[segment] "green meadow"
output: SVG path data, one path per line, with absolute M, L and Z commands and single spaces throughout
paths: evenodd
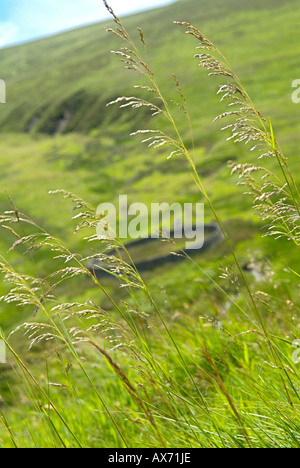
M 206 195 L 199 190 L 189 161 L 180 155 L 170 158 L 166 146 L 147 148 L 139 136 L 129 136 L 138 130 L 159 129 L 175 138 L 174 130 L 162 115 L 153 118 L 148 107 L 120 109 L 118 105 L 106 106 L 122 95 L 158 100 L 136 85 L 147 83 L 147 77 L 126 68 L 111 51 L 119 51 L 123 41 L 105 29 L 113 27 L 113 21 L 93 25 L 31 43 L 0 50 L 0 78 L 6 81 L 7 103 L 0 106 L 0 199 L 1 227 L 0 332 L 7 345 L 7 363 L 0 366 L 0 447 L 116 447 L 299 448 L 299 365 L 294 358 L 299 337 L 299 237 L 281 235 L 267 236 L 270 219 L 259 219 L 248 187 L 242 185 L 237 172 L 232 175 L 229 163 L 265 166 L 277 179 L 290 174 L 294 183 L 290 202 L 293 233 L 297 233 L 299 166 L 300 105 L 292 103 L 292 81 L 300 78 L 298 25 L 300 20 L 300 7 L 298 1 L 180 0 L 168 6 L 123 18 L 122 23 L 140 49 L 144 49 L 137 28 L 142 28 L 146 44 L 145 56 L 163 96 L 169 104 L 186 149 L 193 156 L 194 165 Z M 205 203 L 205 222 L 221 222 L 226 238 L 208 251 L 143 273 L 121 268 L 114 277 L 95 278 L 83 269 L 89 258 L 103 252 L 106 244 L 97 239 L 89 242 L 87 238 L 96 234 L 95 223 L 78 230 L 76 215 L 106 202 L 116 203 L 121 194 L 127 194 L 129 203 L 198 203 Z M 208 76 L 195 57 L 197 42 L 173 21 L 187 21 L 200 30 L 222 52 L 268 125 L 269 145 L 274 150 L 273 129 L 289 168 L 279 158 L 257 159 L 261 155 L 246 145 L 229 140 L 230 130 L 221 131 L 229 122 L 213 119 L 229 109 L 216 92 L 227 76 Z M 135 250 L 134 261 L 157 255 L 166 249 L 150 245 Z M 181 98 L 173 76 L 175 74 L 186 100 L 189 118 L 174 102 Z M 68 192 L 78 197 L 73 204 Z M 64 194 L 48 193 L 64 189 Z M 272 196 L 277 202 L 280 191 Z

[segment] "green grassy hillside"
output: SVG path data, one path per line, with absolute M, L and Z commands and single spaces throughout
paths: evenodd
M 125 22 L 131 31 L 140 24 L 150 45 L 149 54 L 153 68 L 163 70 L 160 77 L 162 84 L 168 83 L 170 73 L 176 72 L 186 85 L 186 94 L 192 103 L 196 99 L 201 109 L 201 113 L 194 106 L 193 114 L 196 118 L 195 124 L 210 120 L 215 113 L 216 105 L 212 95 L 206 91 L 201 93 L 201 89 L 206 89 L 206 80 L 197 70 L 196 63 L 189 67 L 193 45 L 190 41 L 182 39 L 181 31 L 173 26 L 171 18 L 179 18 L 197 24 L 227 54 L 260 108 L 271 115 L 270 103 L 276 101 L 277 105 L 274 109 L 277 126 L 285 126 L 287 120 L 282 116 L 289 115 L 292 122 L 296 122 L 296 111 L 289 101 L 291 80 L 297 77 L 297 26 L 299 18 L 299 9 L 296 1 L 281 2 L 269 0 L 265 2 L 229 0 L 225 3 L 220 0 L 208 1 L 182 0 L 170 6 L 128 18 Z M 17 131 L 33 133 L 43 132 L 50 134 L 74 131 L 88 133 L 93 129 L 106 128 L 115 117 L 115 111 L 109 111 L 104 107 L 107 101 L 129 91 L 136 78 L 120 68 L 114 57 L 109 55 L 109 51 L 117 47 L 116 39 L 105 32 L 106 22 L 22 46 L 1 50 L 1 77 L 6 80 L 8 89 L 8 105 L 1 110 L 0 129 L 4 131 Z M 199 131 L 198 138 L 203 136 Z
M 7 104 L 0 107 L 0 155 L 1 175 L 0 206 L 3 210 L 9 208 L 7 192 L 20 210 L 29 214 L 54 234 L 58 234 L 74 248 L 86 253 L 89 248 L 80 236 L 74 237 L 68 202 L 48 196 L 48 191 L 62 188 L 74 192 L 95 205 L 107 201 L 116 201 L 119 194 L 128 194 L 129 202 L 140 201 L 150 205 L 151 202 L 200 201 L 197 189 L 190 182 L 190 174 L 184 161 L 175 159 L 167 162 L 165 150 L 148 150 L 129 136 L 131 131 L 153 125 L 150 116 L 144 112 L 120 111 L 116 106 L 107 108 L 105 104 L 121 95 L 131 95 L 133 86 L 139 82 L 139 76 L 123 68 L 110 51 L 119 48 L 118 39 L 105 31 L 112 24 L 108 22 L 72 31 L 50 38 L 0 51 L 1 77 L 7 84 Z M 148 45 L 149 62 L 158 75 L 160 85 L 169 97 L 176 99 L 177 89 L 170 85 L 170 76 L 174 72 L 180 81 L 188 102 L 192 120 L 198 169 L 219 213 L 230 227 L 236 219 L 249 226 L 242 237 L 251 241 L 253 217 L 249 201 L 236 186 L 236 178 L 229 178 L 228 160 L 254 160 L 256 154 L 250 155 L 248 149 L 225 141 L 213 119 L 225 107 L 217 101 L 217 81 L 207 78 L 193 58 L 196 44 L 188 37 L 184 37 L 181 29 L 173 25 L 173 19 L 183 19 L 195 24 L 220 47 L 236 69 L 257 107 L 273 121 L 277 136 L 288 156 L 296 178 L 300 177 L 296 152 L 299 141 L 299 108 L 291 100 L 291 81 L 297 78 L 297 68 L 300 45 L 296 34 L 300 11 L 298 3 L 292 0 L 282 5 L 280 1 L 257 2 L 231 1 L 182 0 L 167 7 L 126 18 L 125 23 L 132 32 L 138 26 L 143 27 Z M 48 272 L 48 260 L 37 256 L 36 261 L 41 274 Z M 7 250 L 7 237 L 2 235 L 1 244 L 3 251 Z M 189 129 L 184 131 L 187 143 L 191 144 Z M 269 240 L 269 251 L 273 252 L 273 243 Z M 211 220 L 212 214 L 207 209 L 206 216 Z
M 146 112 L 120 112 L 116 106 L 107 108 L 105 104 L 121 95 L 132 95 L 132 86 L 139 82 L 139 76 L 123 68 L 110 51 L 118 48 L 118 40 L 104 30 L 112 24 L 107 22 L 73 31 L 54 37 L 0 51 L 1 77 L 7 84 L 7 104 L 1 106 L 0 119 L 1 140 L 0 145 L 1 184 L 0 195 L 0 208 L 8 209 L 7 191 L 21 211 L 28 213 L 52 232 L 59 234 L 75 248 L 86 250 L 86 243 L 73 236 L 73 227 L 69 221 L 70 212 L 66 202 L 49 197 L 48 190 L 63 188 L 78 194 L 95 205 L 105 201 L 115 201 L 119 194 L 128 193 L 130 203 L 137 200 L 148 204 L 152 202 L 199 201 L 198 189 L 190 183 L 190 176 L 185 163 L 180 160 L 167 161 L 165 151 L 150 151 L 128 136 L 131 131 L 154 124 Z M 173 20 L 181 19 L 193 22 L 223 50 L 236 69 L 257 107 L 273 120 L 277 135 L 290 158 L 291 168 L 298 174 L 297 150 L 299 130 L 298 108 L 291 100 L 291 81 L 296 78 L 299 49 L 296 33 L 300 10 L 296 1 L 282 2 L 241 2 L 237 0 L 223 1 L 185 0 L 161 9 L 128 17 L 125 22 L 131 32 L 138 26 L 143 27 L 148 45 L 149 63 L 158 73 L 160 84 L 168 96 L 175 99 L 178 90 L 170 85 L 170 76 L 174 72 L 180 81 L 188 102 L 193 124 L 198 169 L 217 208 L 225 220 L 236 218 L 252 223 L 249 202 L 235 186 L 236 179 L 230 179 L 226 162 L 235 158 L 250 160 L 248 150 L 225 141 L 216 124 L 212 123 L 213 118 L 225 109 L 216 96 L 217 83 L 204 75 L 193 58 L 196 46 L 191 39 L 183 36 L 181 29 L 173 25 Z M 42 271 L 47 270 L 47 260 L 38 259 L 42 266 Z M 189 145 L 191 133 L 187 130 L 184 134 Z M 2 248 L 6 249 L 6 239 L 1 238 Z M 207 209 L 206 217 L 212 218 Z
M 95 206 L 104 202 L 116 202 L 120 194 L 127 194 L 129 202 L 145 202 L 149 207 L 152 202 L 204 202 L 196 186 L 192 183 L 188 164 L 181 158 L 166 159 L 169 153 L 164 149 L 148 149 L 129 136 L 134 130 L 166 126 L 159 116 L 155 121 L 147 111 L 119 110 L 117 106 L 107 107 L 107 103 L 123 95 L 144 94 L 132 87 L 141 82 L 141 77 L 125 69 L 109 51 L 120 49 L 119 39 L 105 31 L 111 21 L 83 28 L 32 43 L 0 50 L 0 76 L 7 84 L 7 104 L 0 106 L 0 212 L 11 209 L 10 198 L 18 209 L 35 219 L 38 224 L 67 243 L 71 250 L 87 256 L 99 250 L 100 245 L 87 243 L 85 230 L 74 235 L 75 224 L 71 204 L 60 197 L 49 195 L 49 190 L 62 189 L 75 193 Z M 282 297 L 282 307 L 270 304 L 267 319 L 271 325 L 281 326 L 287 340 L 291 339 L 287 325 L 296 319 L 288 314 L 290 305 L 298 304 L 295 289 L 291 294 L 289 288 L 298 278 L 291 280 L 289 268 L 298 271 L 300 262 L 287 241 L 261 237 L 266 228 L 253 214 L 251 199 L 243 196 L 244 188 L 237 186 L 238 176 L 230 177 L 229 160 L 253 163 L 258 154 L 224 139 L 230 135 L 219 132 L 223 124 L 212 120 L 226 109 L 216 96 L 219 80 L 207 77 L 194 57 L 196 42 L 173 24 L 173 20 L 191 21 L 218 46 L 233 66 L 258 109 L 272 121 L 296 182 L 300 182 L 298 155 L 300 136 L 299 106 L 292 103 L 292 81 L 300 77 L 298 29 L 300 18 L 300 4 L 295 0 L 283 1 L 275 0 L 181 0 L 169 6 L 125 18 L 124 22 L 131 34 L 139 38 L 137 27 L 144 29 L 149 63 L 156 74 L 161 88 L 169 99 L 177 99 L 178 91 L 172 80 L 172 73 L 176 74 L 187 100 L 193 128 L 193 141 L 183 113 L 176 113 L 187 148 L 195 147 L 194 155 L 198 172 L 230 239 L 242 267 L 252 261 L 267 271 L 272 262 L 273 276 L 246 273 L 249 283 L 257 291 L 263 285 L 273 299 Z M 211 382 L 197 373 L 198 352 L 203 346 L 203 334 L 216 355 L 223 352 L 228 340 L 244 332 L 244 317 L 236 314 L 235 305 L 220 295 L 220 269 L 225 270 L 230 252 L 223 242 L 214 249 L 195 258 L 195 262 L 166 265 L 143 275 L 164 316 L 187 353 L 192 349 L 191 362 L 198 386 L 210 389 Z M 73 408 L 73 396 L 77 408 L 70 426 L 78 429 L 78 418 L 85 418 L 85 411 L 89 412 L 89 425 L 97 419 L 101 432 L 90 436 L 86 425 L 81 434 L 87 445 L 114 444 L 121 442 L 109 427 L 93 413 L 96 403 L 93 398 L 85 400 L 86 385 L 79 378 L 80 388 L 67 401 L 65 408 Z M 26 257 L 22 247 L 8 254 L 11 238 L 9 230 L 0 232 L 0 254 L 6 256 L 20 271 L 41 277 L 51 274 L 62 262 L 53 260 L 45 250 L 37 251 Z M 87 278 L 63 283 L 59 288 L 61 300 L 70 302 L 92 300 L 115 317 L 109 297 Z M 35 313 L 30 307 L 18 308 L 13 304 L 0 303 L 0 325 L 7 333 L 25 320 L 31 320 Z M 102 283 L 117 303 L 134 309 L 140 302 L 148 313 L 151 307 L 139 291 L 134 300 L 129 297 L 128 289 L 119 287 L 118 283 L 105 278 Z M 129 404 L 122 385 L 111 379 L 110 370 L 91 365 L 91 375 L 103 378 L 104 389 L 111 391 L 111 405 L 115 400 L 119 406 Z M 159 326 L 164 339 L 150 334 L 154 351 L 159 353 L 162 342 L 162 364 L 169 373 L 174 366 L 180 382 L 182 369 L 166 344 L 168 337 Z M 261 351 L 260 360 L 265 358 L 254 337 L 248 346 L 241 346 L 243 358 L 251 370 L 256 372 L 256 353 Z M 61 375 L 53 357 L 53 379 L 63 382 L 64 389 L 73 387 L 68 375 Z M 257 411 L 255 393 L 241 403 L 242 410 Z M 227 368 L 219 366 L 224 381 L 230 368 L 243 368 L 235 354 Z M 228 291 L 244 306 L 246 291 L 236 291 L 231 283 Z M 39 369 L 43 366 L 31 350 L 25 357 Z M 24 350 L 26 341 L 23 337 L 16 340 L 16 348 Z M 19 409 L 15 408 L 10 415 L 18 427 Z M 11 377 L 3 385 L 10 401 Z M 58 406 L 63 405 L 64 395 L 54 391 Z M 184 403 L 188 395 L 180 386 L 173 391 L 182 394 Z M 0 296 L 7 291 L 7 284 L 0 281 Z M 42 433 L 34 436 L 37 445 L 43 445 Z M 149 250 L 140 251 L 140 258 L 156 253 Z M 211 211 L 206 207 L 206 221 L 214 220 Z M 131 373 L 131 362 L 124 360 L 124 366 Z M 238 397 L 239 378 L 234 373 Z M 0 445 L 11 443 L 0 436 Z M 171 421 L 166 403 L 165 419 Z M 227 425 L 226 409 L 221 420 Z M 192 332 L 198 328 L 202 332 L 195 337 Z M 75 383 L 80 368 L 75 365 Z M 225 322 L 224 336 L 218 331 Z M 133 436 L 143 439 L 138 429 Z M 174 443 L 183 443 L 180 434 Z M 19 234 L 30 235 L 29 228 Z M 277 162 L 269 161 L 271 169 Z M 43 320 L 39 311 L 37 321 Z M 199 397 L 193 394 L 193 403 Z
M 1 77 L 7 81 L 7 104 L 1 106 L 0 121 L 2 178 L 0 200 L 1 206 L 5 206 L 5 189 L 26 211 L 29 207 L 34 215 L 42 216 L 44 203 L 52 210 L 47 200 L 47 189 L 61 187 L 78 192 L 95 203 L 110 199 L 114 192 L 132 192 L 135 196 L 151 199 L 152 189 L 165 200 L 164 186 L 168 189 L 169 196 L 178 199 L 177 186 L 189 198 L 193 195 L 182 162 L 166 163 L 164 151 L 155 158 L 142 147 L 135 149 L 127 134 L 141 125 L 146 128 L 150 117 L 142 111 L 138 114 L 134 112 L 120 113 L 116 107 L 106 108 L 106 103 L 120 95 L 132 93 L 132 85 L 138 82 L 139 77 L 125 70 L 109 52 L 118 47 L 117 39 L 105 31 L 108 23 L 85 28 L 29 44 L 0 51 Z M 258 108 L 273 120 L 277 135 L 290 158 L 292 168 L 297 171 L 297 151 L 299 129 L 298 108 L 291 100 L 291 81 L 297 78 L 299 47 L 296 34 L 300 11 L 297 2 L 257 2 L 223 1 L 185 0 L 161 9 L 130 17 L 125 21 L 131 31 L 139 24 L 144 30 L 149 46 L 149 60 L 154 70 L 159 71 L 160 84 L 170 97 L 175 97 L 177 90 L 169 85 L 170 74 L 174 72 L 180 80 L 189 104 L 198 156 L 198 170 L 207 177 L 207 184 L 220 208 L 236 214 L 242 210 L 235 208 L 227 178 L 226 161 L 238 156 L 242 159 L 247 150 L 225 143 L 216 131 L 218 126 L 211 121 L 224 107 L 219 104 L 215 94 L 218 85 L 198 69 L 196 60 L 192 60 L 195 44 L 172 24 L 171 18 L 189 20 L 199 26 L 228 56 Z M 176 184 L 166 183 L 164 167 L 168 167 L 169 178 L 177 175 Z M 215 171 L 220 172 L 221 180 L 215 188 Z

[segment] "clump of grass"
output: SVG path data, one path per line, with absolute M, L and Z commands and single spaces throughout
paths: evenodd
M 256 108 L 240 80 L 224 55 L 203 33 L 189 23 L 176 21 L 175 24 L 186 28 L 186 33 L 194 38 L 198 43 L 197 49 L 203 51 L 194 55 L 199 61 L 199 65 L 208 71 L 209 76 L 226 77 L 227 82 L 219 86 L 217 94 L 221 96 L 221 101 L 229 101 L 229 110 L 217 116 L 214 121 L 227 118 L 234 118 L 233 122 L 225 126 L 221 130 L 230 130 L 232 134 L 227 140 L 233 139 L 235 143 L 241 143 L 252 144 L 251 151 L 259 150 L 259 159 L 268 158 L 274 158 L 280 170 L 278 174 L 267 167 L 259 165 L 231 163 L 232 173 L 238 172 L 242 184 L 250 188 L 250 194 L 254 199 L 254 208 L 264 221 L 268 221 L 267 234 L 279 237 L 284 236 L 298 247 L 300 203 L 299 191 L 289 167 L 288 162 L 275 138 L 273 127 L 271 121 L 267 122 L 262 115 Z M 153 71 L 137 48 L 120 20 L 112 13 L 117 26 L 115 30 L 109 29 L 129 45 L 114 53 L 121 57 L 127 68 L 137 71 L 145 76 L 150 83 L 151 87 L 141 86 L 149 92 L 155 94 L 161 102 L 161 108 L 150 101 L 133 97 L 122 97 L 112 103 L 122 103 L 121 108 L 131 106 L 135 109 L 145 105 L 153 110 L 153 116 L 160 114 L 167 119 L 176 137 L 163 133 L 159 130 L 139 130 L 131 135 L 146 134 L 151 135 L 142 142 L 147 143 L 149 147 L 171 146 L 173 150 L 167 158 L 183 156 L 191 166 L 192 176 L 196 184 L 212 211 L 229 247 L 238 271 L 250 298 L 254 320 L 259 326 L 266 339 L 266 343 L 275 366 L 284 370 L 280 377 L 289 402 L 294 407 L 288 388 L 287 382 L 291 383 L 289 376 L 285 369 L 275 343 L 266 326 L 255 297 L 251 290 L 220 219 L 210 199 L 198 172 L 192 156 L 179 131 L 174 114 L 171 110 L 171 105 L 174 101 L 169 102 L 164 96 L 158 85 Z M 175 77 L 175 83 L 183 104 L 177 104 L 187 117 L 189 115 L 186 100 L 177 77 Z M 140 39 L 146 51 L 145 36 L 139 28 Z M 293 391 L 298 399 L 297 389 L 292 385 Z M 111 11 L 106 2 L 104 2 L 109 11 Z M 192 121 L 188 117 L 189 125 Z M 255 178 L 254 174 L 261 174 Z
M 297 194 L 297 187 L 287 165 L 287 161 L 275 139 L 271 121 L 268 129 L 262 115 L 255 107 L 236 74 L 226 59 L 216 46 L 197 29 L 189 23 L 176 21 L 175 24 L 182 26 L 187 29 L 186 33 L 196 39 L 198 43 L 197 48 L 207 52 L 194 55 L 200 61 L 200 66 L 207 70 L 210 76 L 221 76 L 232 81 L 219 86 L 218 94 L 222 95 L 221 101 L 228 99 L 230 110 L 216 117 L 217 120 L 235 116 L 235 122 L 226 126 L 222 130 L 231 129 L 232 135 L 229 139 L 233 138 L 236 143 L 242 142 L 255 144 L 250 150 L 260 149 L 261 157 L 272 155 L 277 161 L 285 181 L 280 180 L 278 176 L 269 170 L 255 165 L 246 165 L 232 164 L 233 172 L 239 171 L 244 184 L 250 187 L 255 198 L 256 210 L 260 210 L 262 218 L 273 222 L 268 229 L 269 234 L 278 234 L 279 225 L 284 233 L 297 244 L 298 220 L 296 213 L 299 209 Z M 244 274 L 225 231 L 223 224 L 216 211 L 200 177 L 192 155 L 182 137 L 171 108 L 174 101 L 169 102 L 164 96 L 157 83 L 156 76 L 147 63 L 146 59 L 135 45 L 126 29 L 118 17 L 112 13 L 117 29 L 109 29 L 126 43 L 126 47 L 122 47 L 120 51 L 112 51 L 115 55 L 120 56 L 126 67 L 134 70 L 146 77 L 151 86 L 142 86 L 142 88 L 155 95 L 160 102 L 160 106 L 154 104 L 150 101 L 135 97 L 120 97 L 108 105 L 121 103 L 121 108 L 133 107 L 135 109 L 145 106 L 150 107 L 153 111 L 153 116 L 160 114 L 167 120 L 175 137 L 157 129 L 139 130 L 131 135 L 148 135 L 142 142 L 147 143 L 149 147 L 159 148 L 163 146 L 170 146 L 173 150 L 167 158 L 183 156 L 189 163 L 194 181 L 211 209 L 232 254 L 241 278 L 248 292 L 252 306 L 252 313 L 268 340 L 268 334 Z M 185 98 L 177 78 L 175 76 L 175 84 L 184 105 L 178 104 L 185 114 L 189 116 Z M 263 170 L 262 180 L 256 182 L 252 174 Z M 145 50 L 145 38 L 143 33 L 139 28 L 140 40 Z M 104 2 L 109 12 L 111 8 Z
M 122 258 L 123 243 L 107 235 L 101 238 L 92 234 L 101 218 L 93 207 L 73 194 L 62 190 L 57 193 L 71 200 L 77 213 L 74 217 L 77 224 L 75 232 L 88 229 L 87 241 L 105 245 L 102 251 L 85 257 L 74 252 L 22 213 L 11 203 L 11 210 L 0 216 L 0 225 L 14 237 L 12 250 L 23 249 L 28 255 L 44 248 L 59 266 L 45 278 L 36 278 L 19 271 L 1 256 L 0 269 L 9 287 L 1 300 L 18 308 L 28 308 L 34 317 L 8 336 L 0 333 L 10 352 L 10 370 L 19 384 L 14 391 L 9 377 L 6 382 L 8 393 L 16 399 L 22 397 L 26 404 L 12 410 L 0 408 L 0 417 L 6 435 L 0 438 L 2 446 L 18 446 L 80 447 L 89 446 L 142 447 L 299 447 L 299 374 L 289 355 L 292 336 L 297 331 L 287 325 L 289 336 L 282 336 L 271 314 L 274 307 L 297 314 L 297 303 L 273 296 L 266 291 L 254 291 L 241 266 L 237 255 L 199 175 L 193 152 L 183 138 L 175 116 L 178 109 L 185 114 L 192 135 L 192 124 L 182 86 L 176 76 L 171 79 L 178 92 L 179 102 L 169 101 L 159 87 L 155 73 L 147 62 L 146 38 L 142 30 L 138 29 L 139 48 L 134 42 L 120 20 L 104 0 L 116 26 L 108 30 L 123 41 L 124 47 L 114 52 L 128 68 L 140 73 L 149 82 L 136 86 L 143 93 L 148 92 L 155 100 L 138 97 L 121 97 L 108 105 L 119 104 L 121 108 L 150 109 L 153 115 L 165 119 L 170 130 L 138 129 L 132 136 L 142 136 L 144 143 L 153 148 L 169 147 L 165 158 L 184 158 L 189 164 L 193 180 L 210 208 L 224 235 L 230 256 L 218 279 L 190 258 L 191 266 L 195 266 L 206 282 L 199 284 L 199 291 L 216 317 L 223 317 L 223 322 L 199 315 L 199 310 L 191 315 L 168 310 L 159 296 L 154 296 L 135 266 Z M 175 22 L 197 41 L 198 48 L 206 51 L 195 56 L 211 76 L 224 77 L 227 81 L 218 88 L 223 101 L 229 100 L 230 110 L 218 116 L 217 120 L 227 118 L 234 119 L 223 130 L 231 130 L 234 141 L 250 143 L 263 162 L 267 155 L 276 162 L 279 174 L 265 166 L 231 164 L 232 169 L 254 197 L 255 209 L 269 223 L 266 233 L 289 238 L 298 248 L 299 232 L 298 228 L 299 194 L 287 162 L 275 138 L 272 126 L 256 109 L 236 74 L 218 48 L 196 28 L 185 22 Z M 67 300 L 61 296 L 60 286 L 65 282 L 76 288 L 76 277 L 89 279 L 111 306 L 110 312 L 89 298 L 85 301 Z M 105 285 L 86 265 L 92 260 L 100 260 L 127 291 L 127 299 L 122 302 L 114 299 Z M 30 366 L 12 344 L 22 331 L 28 336 L 30 349 L 34 350 L 43 344 L 46 353 L 44 373 Z M 104 250 L 112 248 L 120 254 L 112 259 Z

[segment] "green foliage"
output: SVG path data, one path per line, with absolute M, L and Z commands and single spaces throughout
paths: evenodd
M 4 423 L 0 441 L 2 447 L 259 447 L 270 448 L 299 447 L 299 377 L 297 364 L 292 360 L 293 342 L 298 336 L 299 296 L 298 292 L 299 202 L 296 152 L 298 124 L 295 107 L 290 100 L 290 65 L 299 53 L 294 31 L 300 11 L 296 2 L 255 2 L 183 0 L 169 7 L 125 19 L 124 25 L 115 17 L 118 37 L 105 35 L 97 25 L 21 47 L 0 51 L 0 59 L 12 98 L 0 117 L 2 188 L 0 203 L 5 213 L 1 216 L 0 269 L 5 280 L 1 286 L 1 339 L 7 343 L 9 363 L 1 369 L 0 422 Z M 131 202 L 206 201 L 208 221 L 216 219 L 227 239 L 212 251 L 171 267 L 166 266 L 142 276 L 121 258 L 110 259 L 94 235 L 97 218 L 93 205 L 115 200 L 119 193 L 128 193 Z M 218 120 L 213 126 L 208 123 L 218 115 L 231 118 L 236 140 L 251 139 L 266 147 L 258 153 L 231 142 L 223 143 Z M 154 127 L 160 131 L 151 150 L 139 145 L 127 134 Z M 226 80 L 232 84 L 220 89 L 239 106 L 239 114 L 224 115 L 224 105 L 213 95 Z M 115 279 L 97 278 L 86 267 L 91 257 L 107 263 Z M 105 103 L 123 95 L 132 96 L 131 86 L 141 81 L 144 88 L 136 88 L 137 99 L 118 99 L 119 105 L 130 103 L 140 108 L 122 112 L 114 105 L 106 110 Z M 139 77 L 122 70 L 106 49 L 119 50 L 122 37 L 127 48 L 116 54 L 143 74 Z M 186 23 L 182 24 L 193 38 L 183 37 L 183 30 L 173 25 L 169 18 L 190 20 L 218 44 L 218 48 L 197 29 Z M 198 57 L 203 68 L 219 76 L 208 79 L 192 58 L 196 46 L 205 47 L 205 56 Z M 235 185 L 242 181 L 255 199 L 255 208 L 262 220 L 255 218 L 251 198 L 241 197 L 244 189 Z M 142 26 L 133 43 L 128 37 L 135 25 Z M 72 224 L 67 218 L 70 200 L 75 210 Z M 160 143 L 174 147 L 177 153 L 167 160 L 171 151 Z M 270 157 L 257 163 L 257 157 L 267 151 Z M 151 105 L 144 85 L 151 83 Z M 161 112 L 154 122 L 148 109 Z M 279 234 L 281 238 L 262 237 L 262 233 Z M 226 57 L 238 68 L 238 77 L 231 68 Z M 265 121 L 256 107 L 272 118 Z M 106 243 L 121 247 L 118 242 L 108 238 Z M 234 173 L 240 176 L 230 177 L 229 159 Z M 283 151 L 275 138 L 284 140 Z M 179 107 L 172 101 L 181 99 Z

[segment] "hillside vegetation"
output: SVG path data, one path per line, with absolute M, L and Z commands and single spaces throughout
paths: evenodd
M 266 447 L 299 446 L 297 366 L 290 362 L 297 333 L 299 260 L 290 241 L 265 236 L 267 225 L 254 215 L 252 201 L 228 166 L 229 161 L 253 164 L 257 162 L 257 152 L 225 140 L 230 134 L 219 130 L 226 125 L 213 119 L 226 110 L 216 95 L 221 78 L 206 77 L 195 58 L 195 43 L 173 20 L 191 22 L 213 41 L 227 58 L 260 112 L 271 121 L 296 184 L 300 183 L 298 158 L 300 127 L 298 106 L 292 102 L 292 81 L 300 75 L 298 29 L 300 6 L 296 0 L 284 2 L 277 0 L 180 0 L 169 6 L 124 18 L 124 24 L 131 35 L 139 42 L 138 26 L 143 29 L 147 45 L 147 59 L 162 91 L 169 101 L 178 99 L 178 89 L 171 74 L 176 75 L 186 99 L 193 128 L 193 138 L 184 113 L 174 105 L 174 111 L 186 148 L 193 153 L 196 168 L 234 250 L 234 254 L 225 242 L 218 243 L 214 249 L 187 260 L 145 272 L 135 294 L 134 285 L 106 278 L 97 285 L 88 275 L 78 278 L 69 272 L 57 283 L 58 295 L 50 299 L 59 308 L 50 313 L 25 301 L 19 308 L 14 300 L 1 301 L 0 324 L 6 335 L 26 321 L 27 338 L 21 330 L 11 336 L 12 347 L 23 359 L 14 366 L 2 369 L 0 412 L 6 431 L 0 440 L 2 446 L 175 446 L 261 446 Z M 119 194 L 127 194 L 129 203 L 206 202 L 192 179 L 188 161 L 178 157 L 167 159 L 169 152 L 163 148 L 149 149 L 129 134 L 139 129 L 158 128 L 169 131 L 166 123 L 160 116 L 154 121 L 148 109 L 124 110 L 106 104 L 121 96 L 146 95 L 143 89 L 132 89 L 144 79 L 125 68 L 110 52 L 121 48 L 119 39 L 105 30 L 113 24 L 109 21 L 16 47 L 0 50 L 0 76 L 7 84 L 7 104 L 0 106 L 0 212 L 24 213 L 36 221 L 36 225 L 17 226 L 18 237 L 29 236 L 38 226 L 63 240 L 70 251 L 88 257 L 102 250 L 101 243 L 87 243 L 87 229 L 74 233 L 76 222 L 70 201 L 48 193 L 60 189 L 74 193 L 95 207 L 102 202 L 117 202 Z M 56 260 L 48 249 L 33 249 L 28 256 L 22 243 L 8 253 L 12 242 L 11 230 L 1 230 L 0 253 L 21 273 L 53 281 L 53 271 L 65 268 L 65 250 Z M 71 340 L 65 324 L 71 318 L 72 332 L 79 319 L 82 333 L 103 329 L 93 351 L 84 347 L 89 340 Z M 248 314 L 251 304 L 251 289 L 268 331 L 265 336 Z M 26 363 L 32 364 L 37 393 L 43 404 L 37 403 L 30 383 L 23 384 L 22 372 L 28 372 Z M 49 343 L 43 344 L 31 322 L 39 323 L 57 345 L 54 352 Z M 234 260 L 239 263 L 247 281 L 239 285 Z M 155 254 L 149 247 L 136 254 L 142 259 Z M 206 203 L 205 221 L 214 222 L 214 214 Z M 0 279 L 0 296 L 7 294 L 10 286 Z M 281 173 L 274 157 L 268 162 L 270 170 Z M 19 288 L 22 281 L 9 272 Z M 79 303 L 88 304 L 89 310 L 83 310 Z M 37 288 L 45 294 L 43 281 Z M 61 340 L 69 350 L 62 352 Z M 277 364 L 283 355 L 285 365 Z M 136 383 L 137 391 L 133 390 L 130 382 Z
M 0 206 L 3 210 L 8 208 L 7 191 L 20 211 L 31 215 L 52 232 L 61 234 L 76 249 L 79 241 L 72 236 L 73 228 L 69 222 L 69 212 L 67 203 L 49 198 L 48 191 L 63 188 L 77 194 L 95 205 L 107 201 L 115 201 L 119 194 L 128 193 L 130 203 L 137 200 L 148 204 L 152 202 L 199 201 L 198 189 L 191 184 L 186 164 L 180 160 L 167 161 L 165 151 L 149 151 L 128 136 L 132 130 L 151 125 L 149 115 L 145 111 L 121 113 L 116 106 L 106 108 L 107 102 L 123 95 L 131 95 L 133 85 L 140 82 L 137 75 L 122 68 L 110 51 L 118 49 L 118 39 L 105 31 L 111 22 L 88 27 L 36 42 L 0 51 L 1 76 L 7 83 L 7 104 L 1 106 L 0 120 L 1 138 L 1 183 Z M 225 142 L 218 130 L 222 126 L 211 122 L 224 109 L 216 97 L 217 84 L 202 73 L 193 57 L 195 51 L 193 42 L 182 36 L 182 31 L 173 26 L 173 19 L 184 19 L 198 25 L 221 48 L 236 70 L 260 111 L 272 118 L 277 136 L 290 159 L 290 165 L 298 179 L 297 147 L 299 131 L 298 107 L 291 100 L 291 81 L 296 78 L 299 49 L 296 34 L 298 17 L 300 10 L 295 1 L 275 2 L 205 1 L 184 0 L 164 8 L 126 18 L 125 23 L 132 32 L 138 26 L 143 27 L 149 47 L 149 60 L 153 69 L 158 71 L 160 85 L 170 98 L 176 99 L 177 91 L 175 86 L 170 86 L 170 76 L 174 72 L 180 81 L 188 103 L 192 121 L 197 158 L 197 167 L 218 210 L 226 221 L 235 218 L 248 222 L 253 218 L 249 199 L 240 197 L 242 190 L 235 187 L 236 179 L 229 179 L 227 161 L 236 159 L 249 161 L 248 149 Z M 185 130 L 186 139 L 190 142 L 190 131 Z M 185 128 L 184 117 L 180 117 Z

